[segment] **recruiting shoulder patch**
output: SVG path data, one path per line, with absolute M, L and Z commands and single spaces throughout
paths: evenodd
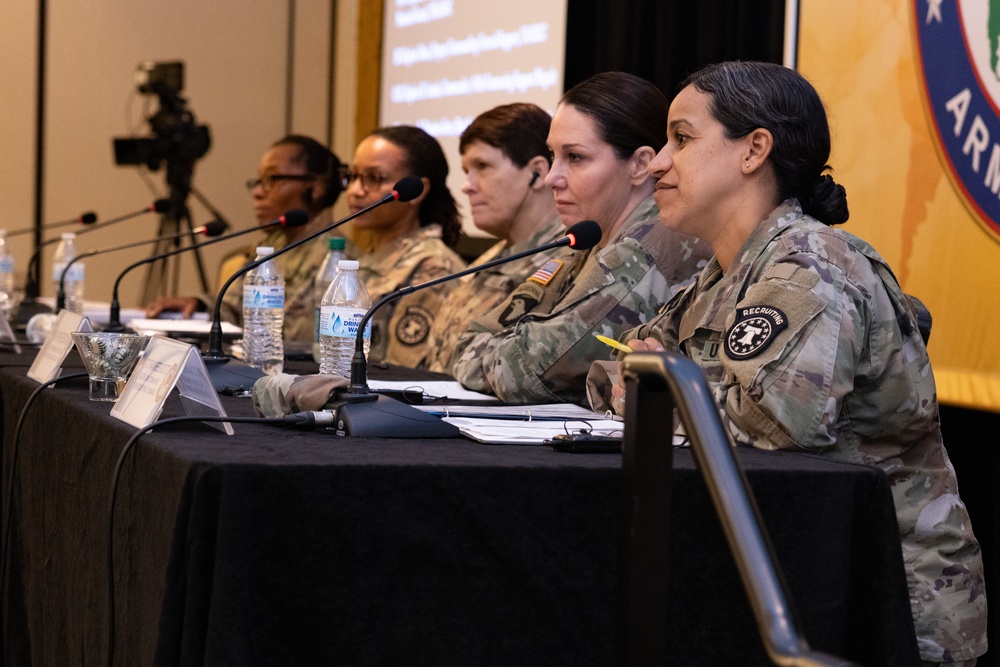
M 548 261 L 526 280 L 537 282 L 543 285 L 547 285 L 560 269 L 564 265 L 562 260 L 553 259 Z
M 414 306 L 406 309 L 396 327 L 396 337 L 401 343 L 411 346 L 420 344 L 428 337 L 432 319 L 430 313 L 424 308 Z
M 735 360 L 743 360 L 753 357 L 767 348 L 778 334 L 788 326 L 787 316 L 779 309 L 765 304 L 737 309 L 737 318 L 725 335 L 725 350 L 728 357 Z

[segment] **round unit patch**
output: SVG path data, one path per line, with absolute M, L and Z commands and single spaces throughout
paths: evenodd
M 396 336 L 402 344 L 411 346 L 420 344 L 428 337 L 431 325 L 432 317 L 426 309 L 416 306 L 408 307 L 396 326 Z
M 745 308 L 738 308 L 736 320 L 726 333 L 725 340 L 725 350 L 728 357 L 735 360 L 742 360 L 750 358 L 758 354 L 767 348 L 778 334 L 787 327 L 787 317 L 780 309 L 765 305 L 759 305 Z

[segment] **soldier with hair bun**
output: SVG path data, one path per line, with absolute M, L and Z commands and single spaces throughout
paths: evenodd
M 635 351 L 672 349 L 688 356 L 704 370 L 728 430 L 737 443 L 765 449 L 807 451 L 883 469 L 891 481 L 919 650 L 925 665 L 973 665 L 986 650 L 986 601 L 981 552 L 942 440 L 935 385 L 927 352 L 911 307 L 886 262 L 862 239 L 830 227 L 848 220 L 845 190 L 827 174 L 831 138 L 822 102 L 813 87 L 794 70 L 767 63 L 729 62 L 707 67 L 689 77 L 671 105 L 666 145 L 650 163 L 660 220 L 666 227 L 707 240 L 716 255 L 691 287 L 674 297 L 657 318 L 622 337 Z M 593 407 L 623 412 L 624 389 L 612 361 L 592 365 L 587 388 Z

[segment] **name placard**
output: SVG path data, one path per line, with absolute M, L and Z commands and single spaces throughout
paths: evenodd
M 58 315 L 51 331 L 39 351 L 26 376 L 41 384 L 53 380 L 60 374 L 61 366 L 73 344 L 71 333 L 76 332 L 93 332 L 88 318 L 63 308 Z
M 162 411 L 165 400 L 176 385 L 186 416 L 226 416 L 198 350 L 192 345 L 160 336 L 153 336 L 150 340 L 125 386 L 122 390 L 111 412 L 111 416 L 138 428 L 145 428 L 158 419 Z M 228 435 L 234 435 L 231 423 L 210 421 L 205 423 L 223 431 Z

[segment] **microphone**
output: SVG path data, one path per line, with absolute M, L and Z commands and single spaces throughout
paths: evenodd
M 101 249 L 91 250 L 80 254 L 68 261 L 60 274 L 56 305 L 57 313 L 65 307 L 65 279 L 69 272 L 71 266 L 77 262 L 91 256 L 121 250 L 128 249 L 147 244 L 173 240 L 189 236 L 195 236 L 202 234 L 208 237 L 216 237 L 223 233 L 229 225 L 217 220 L 213 220 L 207 224 L 191 230 L 167 235 L 163 235 L 153 238 Z
M 89 225 L 95 223 L 99 217 L 93 212 L 86 212 L 74 218 L 42 226 L 42 230 L 48 230 L 55 229 L 70 225 L 78 224 Z M 35 227 L 28 227 L 11 231 L 6 234 L 8 238 L 15 236 L 31 233 L 35 231 Z
M 27 270 L 27 277 L 25 287 L 25 296 L 22 305 L 26 302 L 33 303 L 39 294 L 39 287 L 38 264 L 41 252 L 44 247 L 58 241 L 60 238 L 53 238 L 41 242 L 30 258 Z M 97 224 L 93 224 L 76 233 L 78 237 L 116 223 L 130 219 L 146 213 L 153 212 L 162 213 L 168 210 L 170 206 L 170 200 L 165 198 L 157 200 L 148 207 Z M 88 214 L 80 216 L 81 223 Z M 93 220 L 96 221 L 96 214 Z
M 117 277 L 113 289 L 108 324 L 105 328 L 106 331 L 118 332 L 123 331 L 124 327 L 120 321 L 120 305 L 118 295 L 120 282 L 128 272 L 140 266 L 154 262 L 177 254 L 216 243 L 229 240 L 233 238 L 272 227 L 281 226 L 288 228 L 294 228 L 306 225 L 309 220 L 308 215 L 302 209 L 293 209 L 278 218 L 263 225 L 242 230 L 187 247 L 180 248 L 169 251 L 140 260 L 126 267 Z M 207 226 L 220 221 L 214 221 Z
M 338 429 L 349 435 L 365 437 L 386 437 L 404 432 L 411 437 L 446 437 L 453 433 L 454 426 L 438 420 L 433 421 L 450 428 L 437 428 L 424 420 L 425 413 L 388 397 L 371 392 L 367 384 L 367 363 L 364 351 L 364 331 L 375 312 L 384 304 L 416 291 L 538 253 L 567 246 L 576 250 L 589 250 L 600 242 L 602 235 L 601 227 L 593 220 L 585 220 L 572 225 L 563 237 L 547 244 L 512 255 L 494 260 L 436 279 L 398 289 L 383 296 L 368 310 L 359 322 L 352 361 L 350 384 L 346 392 L 335 405 L 336 409 Z
M 423 183 L 419 177 L 411 175 L 403 178 L 394 185 L 393 190 L 374 203 L 282 248 L 262 259 L 249 262 L 239 269 L 224 283 L 217 296 L 209 336 L 209 349 L 203 357 L 214 387 L 217 392 L 249 389 L 255 381 L 264 375 L 259 369 L 242 362 L 238 362 L 224 353 L 222 347 L 221 306 L 226 290 L 237 279 L 266 261 L 291 250 L 382 205 L 395 201 L 406 202 L 417 198 L 423 191 Z

